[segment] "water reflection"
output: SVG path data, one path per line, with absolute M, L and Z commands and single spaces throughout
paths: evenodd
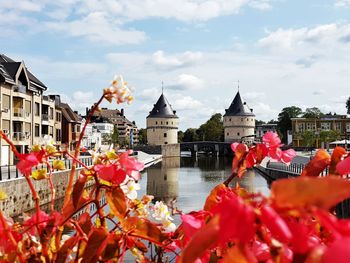
M 146 191 L 148 195 L 153 195 L 156 202 L 161 200 L 168 203 L 178 197 L 178 171 L 180 167 L 180 157 L 170 157 L 168 158 L 164 158 L 163 161 L 152 166 L 147 169 L 147 191 Z
M 162 162 L 148 168 L 143 175 L 141 182 L 141 188 L 140 195 L 146 194 L 154 195 L 156 200 L 160 200 L 168 202 L 176 198 L 178 208 L 185 212 L 202 209 L 207 196 L 214 187 L 222 182 L 231 175 L 231 159 L 208 156 L 201 156 L 197 158 L 186 157 L 176 158 L 165 158 Z M 270 194 L 267 182 L 258 172 L 251 170 L 241 179 L 235 179 L 232 183 L 233 187 L 238 182 L 241 186 L 252 192 L 261 192 L 266 195 Z

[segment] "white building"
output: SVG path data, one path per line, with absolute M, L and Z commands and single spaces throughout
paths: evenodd
M 250 109 L 246 103 L 242 101 L 239 90 L 236 95 L 229 108 L 225 110 L 224 118 L 224 132 L 225 142 L 240 142 L 253 143 L 255 138 L 254 134 L 255 124 L 255 116 L 252 109 Z
M 179 118 L 178 117 L 163 93 L 162 93 L 152 110 L 147 117 L 147 140 L 149 145 L 153 145 L 174 144 L 178 143 L 177 133 L 178 133 Z
M 92 126 L 94 125 L 90 123 L 88 124 L 87 124 L 84 135 L 82 141 L 81 146 L 90 149 L 97 147 L 98 148 L 101 146 L 102 142 L 102 136 L 101 132 L 97 129 Z M 85 119 L 83 119 L 82 122 L 82 128 L 85 124 Z

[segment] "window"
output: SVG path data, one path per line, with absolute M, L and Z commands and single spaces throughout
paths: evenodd
M 10 96 L 3 94 L 2 97 L 2 103 L 3 105 L 2 104 L 2 109 L 10 109 Z
M 60 112 L 56 112 L 56 121 L 59 122 L 61 121 L 61 113 Z
M 49 134 L 52 138 L 53 136 L 53 126 L 49 126 Z
M 168 122 L 165 123 L 168 125 Z
M 241 121 L 243 121 L 243 118 L 241 118 Z
M 237 136 L 240 136 L 240 133 L 238 131 Z
M 53 109 L 51 106 L 49 109 L 49 116 L 52 121 L 54 117 L 53 114 Z
M 229 136 L 229 132 L 227 132 L 227 136 Z
M 56 129 L 56 141 L 61 141 L 61 130 L 60 129 Z
M 167 136 L 167 133 L 164 133 L 164 138 L 168 137 Z
M 156 123 L 155 121 L 156 125 L 158 124 L 157 120 Z
M 161 120 L 161 124 L 163 124 L 163 122 Z
M 25 100 L 25 111 L 26 115 L 29 115 L 31 112 L 31 101 Z
M 330 130 L 331 128 L 331 123 L 329 122 L 325 122 L 321 123 L 321 129 L 324 130 Z
M 40 135 L 40 125 L 39 124 L 35 124 L 35 137 L 39 137 Z
M 168 144 L 168 142 L 164 142 L 164 144 Z
M 40 104 L 36 102 L 35 103 L 35 116 L 40 116 Z
M 341 124 L 342 123 L 338 122 L 336 123 L 335 124 L 335 129 L 337 130 L 341 130 Z

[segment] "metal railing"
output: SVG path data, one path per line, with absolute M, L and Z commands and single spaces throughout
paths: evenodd
M 22 117 L 24 116 L 24 112 L 23 108 L 13 108 L 13 116 L 16 117 Z
M 49 115 L 47 114 L 42 114 L 42 120 L 47 121 L 49 120 Z
M 8 165 L 4 166 L 0 166 L 0 182 L 5 180 L 9 180 L 19 178 L 23 176 L 19 170 L 17 169 L 16 165 Z M 77 163 L 77 168 L 80 168 L 84 166 L 82 165 L 88 166 L 88 167 L 93 165 L 93 161 L 91 156 L 87 156 L 89 157 L 81 157 L 80 156 L 79 161 L 83 164 Z M 72 159 L 62 159 L 60 160 L 64 161 L 66 170 L 70 170 L 72 167 L 72 163 L 73 163 Z M 48 166 L 41 164 L 40 165 L 33 167 L 33 170 L 45 168 Z M 52 164 L 53 160 L 50 160 L 50 164 L 52 167 Z M 57 172 L 62 170 L 54 170 L 54 172 Z
M 304 169 L 306 165 L 307 164 L 297 163 L 293 163 L 289 165 L 279 162 L 268 162 L 266 166 L 266 169 L 271 170 L 283 172 L 295 175 L 296 176 L 300 175 Z M 329 170 L 330 169 L 326 168 L 320 174 L 320 176 L 325 176 L 328 174 Z
M 20 141 L 25 139 L 26 138 L 26 134 L 23 132 L 13 132 L 12 135 L 12 140 L 15 141 Z

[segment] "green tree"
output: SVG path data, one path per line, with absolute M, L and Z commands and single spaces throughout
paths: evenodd
M 116 144 L 114 145 L 119 144 L 119 134 L 117 126 L 115 124 L 113 131 L 113 133 L 111 135 L 111 143 Z
M 320 109 L 316 107 L 311 107 L 313 108 L 307 108 L 305 112 L 302 117 L 307 118 L 319 118 L 323 116 L 324 116 L 324 112 L 323 114 Z
M 308 146 L 306 147 L 311 147 L 315 146 L 316 138 L 316 136 L 314 132 L 312 131 L 306 131 L 302 133 L 301 136 L 302 141 L 303 145 Z
M 198 136 L 196 132 L 198 130 L 194 128 L 189 128 L 184 132 L 183 141 L 184 142 L 189 142 L 198 141 Z
M 256 120 L 255 123 L 255 125 L 258 125 L 265 124 L 265 121 L 260 120 Z
M 139 136 L 138 138 L 139 140 L 139 144 L 147 144 L 147 129 L 145 129 L 141 128 L 139 131 L 138 136 Z
M 201 125 L 197 131 L 198 136 L 200 140 L 207 141 L 223 141 L 224 135 L 223 119 L 221 114 L 219 113 L 215 113 L 217 114 L 212 115 L 210 119 L 205 123 Z
M 335 141 L 340 139 L 341 138 L 340 134 L 341 135 L 339 131 L 335 131 L 331 130 L 329 131 L 321 131 L 319 137 L 321 142 L 323 142 L 327 143 Z
M 291 118 L 294 118 L 299 116 L 302 112 L 301 108 L 294 106 L 289 106 L 291 107 L 286 107 L 282 109 L 278 116 L 278 129 L 280 132 L 282 136 L 282 141 L 285 143 L 287 143 L 287 131 L 292 129 Z
M 347 114 L 350 114 L 350 97 L 349 97 L 346 102 Z
M 178 130 L 178 143 L 179 143 L 183 142 L 184 134 L 184 132 L 180 130 L 179 132 Z

